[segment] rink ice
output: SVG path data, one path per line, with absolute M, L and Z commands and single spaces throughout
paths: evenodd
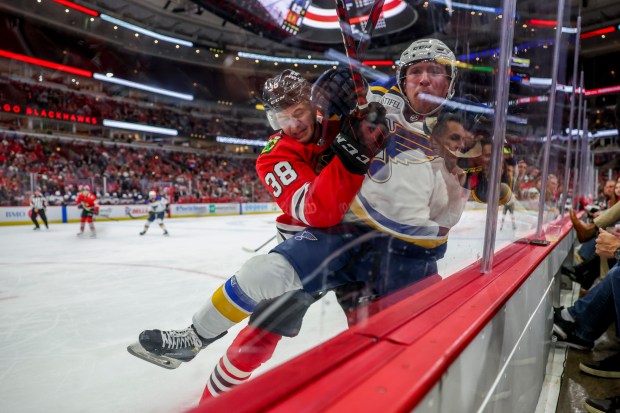
M 171 237 L 164 237 L 157 224 L 153 224 L 145 236 L 138 235 L 143 226 L 143 220 L 97 222 L 97 239 L 75 237 L 80 224 L 50 224 L 50 230 L 32 231 L 32 226 L 0 226 L 0 412 L 169 412 L 185 410 L 196 405 L 213 368 L 244 323 L 231 330 L 229 334 L 204 350 L 190 363 L 185 363 L 175 370 L 166 370 L 131 356 L 126 349 L 144 329 L 181 329 L 191 324 L 191 317 L 213 291 L 237 270 L 253 254 L 242 251 L 242 246 L 256 248 L 275 234 L 275 215 L 191 218 L 165 220 Z M 275 366 L 343 331 L 346 327 L 345 317 L 329 293 L 322 301 L 310 308 L 299 337 L 281 341 L 272 360 L 259 369 L 259 373 Z M 467 212 L 451 233 L 447 258 L 440 262 L 440 274 L 446 276 L 481 257 L 485 210 Z M 514 234 L 508 217 L 503 231 L 498 231 L 497 249 L 516 237 L 526 235 L 535 224 L 535 217 L 517 211 L 518 231 Z M 259 252 L 267 252 L 275 241 Z

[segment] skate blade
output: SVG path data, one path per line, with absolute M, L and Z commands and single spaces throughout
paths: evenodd
M 132 344 L 127 347 L 128 352 L 133 355 L 146 361 L 161 367 L 168 369 L 176 369 L 181 365 L 182 361 L 164 356 L 160 356 L 152 354 L 147 351 L 137 342 Z

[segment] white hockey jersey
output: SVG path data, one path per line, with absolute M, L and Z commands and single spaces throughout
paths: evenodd
M 344 221 L 361 223 L 362 222 L 373 228 L 425 248 L 434 248 L 447 242 L 449 229 L 459 221 L 468 197 L 468 192 L 446 168 L 443 160 L 434 153 L 431 147 L 428 135 L 436 118 L 422 118 L 415 115 L 407 116 L 404 102 L 394 78 L 390 82 L 372 86 L 369 92 L 368 100 L 381 102 L 386 108 L 391 133 L 387 145 L 372 161 L 365 180 Z
M 164 197 L 157 195 L 154 200 L 148 199 L 147 201 L 147 205 L 149 212 L 160 213 L 160 212 L 164 212 L 168 203 L 166 199 Z

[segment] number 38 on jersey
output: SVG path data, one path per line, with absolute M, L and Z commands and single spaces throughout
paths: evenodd
M 270 172 L 266 174 L 264 179 L 267 185 L 269 185 L 272 189 L 272 193 L 273 197 L 278 198 L 282 193 L 282 188 L 287 186 L 294 182 L 298 175 L 292 167 L 290 163 L 286 161 L 282 161 L 275 164 L 273 172 Z

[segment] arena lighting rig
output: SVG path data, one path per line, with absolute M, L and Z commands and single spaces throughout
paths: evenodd
M 0 49 L 0 57 L 2 57 L 52 69 L 85 77 L 93 78 L 102 81 L 104 81 L 151 92 L 190 101 L 194 99 L 193 95 L 180 93 L 166 89 L 159 88 L 106 75 L 95 73 L 82 69 L 77 68 L 27 56 L 3 50 Z
M 112 120 L 104 119 L 103 122 L 103 126 L 122 129 L 131 130 L 154 133 L 171 136 L 178 136 L 178 131 L 173 129 L 132 123 Z
M 124 21 L 83 6 L 77 4 L 67 0 L 52 0 L 52 1 L 75 10 L 94 17 L 98 17 L 105 21 L 107 21 L 111 23 L 159 40 L 182 46 L 193 47 L 193 42 L 161 34 Z
M 445 6 L 451 11 L 456 8 L 474 11 L 479 12 L 490 13 L 498 15 L 502 15 L 502 9 L 486 6 L 476 5 L 457 2 L 446 0 L 430 0 L 431 3 L 440 4 Z

